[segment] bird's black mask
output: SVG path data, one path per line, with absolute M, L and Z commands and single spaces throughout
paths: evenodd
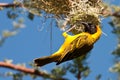
M 82 23 L 85 27 L 85 32 L 87 32 L 91 34 L 93 34 L 97 32 L 97 30 L 96 25 L 92 24 L 93 23 L 88 23 L 82 22 Z

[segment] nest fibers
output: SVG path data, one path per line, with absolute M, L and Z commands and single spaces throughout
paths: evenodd
M 42 11 L 44 11 L 49 14 L 54 14 L 55 19 L 56 17 L 57 22 L 61 24 L 61 26 L 58 25 L 59 28 L 63 30 L 66 30 L 68 25 L 70 26 L 67 28 L 71 28 L 72 26 L 76 26 L 75 27 L 71 32 L 75 34 L 76 34 L 84 30 L 83 25 L 79 23 L 82 22 L 87 22 L 92 23 L 96 25 L 98 25 L 100 22 L 100 17 L 99 19 L 100 14 L 104 8 L 103 4 L 101 0 L 23 0 L 24 7 L 28 9 L 28 10 L 34 14 L 37 14 L 41 12 Z M 58 22 L 61 21 L 62 21 L 62 23 Z

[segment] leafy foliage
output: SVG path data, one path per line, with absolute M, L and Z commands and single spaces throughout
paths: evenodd
M 18 30 L 25 27 L 24 22 L 24 21 L 21 17 L 16 23 L 14 20 L 13 25 L 14 27 L 12 29 L 8 30 L 3 30 L 1 36 L 0 41 L 0 45 L 2 45 L 5 40 L 9 37 L 14 36 L 18 33 Z

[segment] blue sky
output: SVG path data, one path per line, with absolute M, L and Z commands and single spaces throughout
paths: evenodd
M 46 23 L 42 31 L 38 31 L 38 27 L 40 27 L 42 26 L 41 22 L 41 18 L 36 16 L 34 20 L 32 21 L 26 18 L 26 17 L 24 14 L 20 15 L 20 16 L 25 18 L 25 23 L 26 27 L 22 29 L 20 29 L 18 34 L 15 36 L 8 38 L 0 48 L 0 61 L 2 61 L 6 58 L 15 60 L 13 62 L 14 64 L 21 63 L 28 63 L 32 61 L 36 58 L 49 55 L 51 54 L 50 51 L 50 34 L 49 19 Z M 112 29 L 110 25 L 108 23 L 110 20 L 110 18 L 108 18 L 102 20 L 102 24 L 103 28 L 102 29 L 107 35 L 108 36 L 102 35 L 100 39 L 94 46 L 94 48 L 90 54 L 89 58 L 87 59 L 88 65 L 89 65 L 92 72 L 91 73 L 85 80 L 95 80 L 95 78 L 98 74 L 102 74 L 102 76 L 101 80 L 106 80 L 109 78 L 113 78 L 111 79 L 115 80 L 116 76 L 115 74 L 111 73 L 110 73 L 108 69 L 114 64 L 114 56 L 112 55 L 111 54 L 113 50 L 115 50 L 117 43 L 117 37 L 113 34 L 111 33 Z M 58 27 L 53 26 L 52 35 L 53 35 L 52 42 L 52 52 L 58 51 L 57 50 L 63 42 L 63 38 L 64 39 L 61 35 L 62 32 L 57 28 Z M 11 29 L 12 29 L 12 20 L 8 19 L 6 15 L 6 11 L 9 9 L 5 9 L 7 10 L 0 11 L 0 35 L 2 31 L 2 30 Z M 52 64 L 49 64 L 41 68 L 49 71 L 56 66 L 53 62 Z M 0 72 L 11 71 L 10 69 L 5 69 L 0 67 Z M 68 77 L 73 78 L 70 80 L 75 80 L 74 76 L 69 73 L 65 76 Z M 10 80 L 12 79 L 10 78 L 6 78 L 0 77 L 0 80 L 5 80 L 3 79 Z M 0 2 L 12 2 L 9 0 L 0 0 Z M 24 80 L 31 80 L 27 77 L 25 77 Z M 62 64 L 66 64 L 68 62 L 66 62 Z M 120 1 L 118 2 L 119 4 L 120 2 Z M 27 67 L 29 67 L 28 64 Z

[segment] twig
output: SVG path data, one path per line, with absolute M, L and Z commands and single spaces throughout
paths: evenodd
M 22 4 L 18 4 L 10 3 L 0 3 L 0 7 L 7 7 L 5 8 L 12 7 L 22 7 Z
M 69 29 L 65 32 L 68 32 L 75 28 L 77 26 L 75 25 L 73 26 Z
M 35 75 L 39 76 L 43 76 L 41 77 L 46 76 L 47 76 L 52 79 L 56 78 L 55 77 L 55 76 L 44 72 L 33 69 L 28 68 L 21 66 L 16 65 L 9 63 L 4 62 L 0 62 L 0 67 L 1 67 L 7 68 L 19 71 L 26 73 Z
M 113 15 L 111 16 L 118 17 L 120 18 L 120 13 L 119 15 L 120 11 L 117 11 L 111 14 Z
M 81 80 L 81 72 L 79 71 L 77 76 L 78 80 Z

